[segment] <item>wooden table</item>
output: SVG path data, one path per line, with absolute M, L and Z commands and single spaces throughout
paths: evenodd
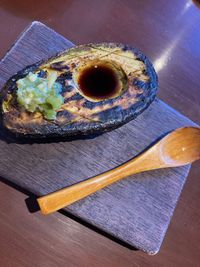
M 200 10 L 194 2 L 181 0 L 174 1 L 132 0 L 110 0 L 106 1 L 90 0 L 81 1 L 65 0 L 59 0 L 59 6 L 53 1 L 44 0 L 40 1 L 2 0 L 0 4 L 0 41 L 0 56 L 2 57 L 20 32 L 33 20 L 40 20 L 68 38 L 75 43 L 82 43 L 106 41 L 129 43 L 141 49 L 152 61 L 158 73 L 160 84 L 159 97 L 197 123 L 200 124 L 200 92 L 199 88 L 200 66 Z M 200 221 L 200 205 L 199 201 L 200 189 L 199 179 L 200 167 L 199 163 L 195 163 L 193 166 L 177 207 L 174 216 L 159 254 L 155 256 L 148 256 L 141 252 L 132 251 L 104 237 L 69 218 L 58 213 L 45 217 L 39 213 L 29 214 L 24 201 L 27 197 L 25 192 L 20 192 L 0 182 L 0 266 L 62 266 L 73 267 L 120 266 L 133 267 L 142 266 L 195 267 L 200 265 L 200 233 L 199 229 Z

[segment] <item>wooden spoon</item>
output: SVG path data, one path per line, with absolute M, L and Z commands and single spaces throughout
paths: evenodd
M 62 189 L 37 199 L 42 213 L 44 214 L 48 214 L 58 210 L 83 198 L 109 185 L 126 177 L 137 173 L 156 169 L 180 166 L 188 164 L 200 159 L 200 128 L 192 127 L 186 127 L 184 128 L 180 128 L 168 134 L 149 149 L 127 162 L 111 170 L 84 181 Z

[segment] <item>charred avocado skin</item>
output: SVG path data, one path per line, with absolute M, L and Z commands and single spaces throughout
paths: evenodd
M 94 44 L 82 45 L 71 48 L 51 58 L 46 61 L 42 61 L 27 67 L 20 71 L 8 80 L 1 92 L 1 117 L 3 125 L 5 128 L 19 137 L 37 138 L 82 136 L 101 133 L 114 129 L 126 123 L 135 118 L 147 108 L 155 98 L 158 86 L 158 82 L 156 73 L 151 63 L 145 55 L 137 49 L 127 45 L 112 43 Z M 125 72 L 127 77 L 128 88 L 120 95 L 111 99 L 107 99 L 97 102 L 93 102 L 84 97 L 79 91 L 73 81 L 73 74 L 77 69 L 79 65 L 89 60 L 100 59 L 100 58 L 117 62 Z M 55 121 L 47 121 L 39 112 L 31 113 L 26 111 L 17 103 L 16 92 L 17 88 L 16 83 L 17 80 L 23 78 L 30 72 L 36 73 L 41 77 L 46 77 L 51 70 L 59 72 L 57 80 L 62 86 L 62 94 L 65 100 L 62 108 L 57 111 L 57 117 Z

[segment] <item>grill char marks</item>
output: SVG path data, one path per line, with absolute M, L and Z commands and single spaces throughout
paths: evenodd
M 63 61 L 59 61 L 61 62 L 56 62 L 51 64 L 50 67 L 51 69 L 59 71 L 65 70 L 69 70 L 69 66 L 64 64 L 66 63 Z

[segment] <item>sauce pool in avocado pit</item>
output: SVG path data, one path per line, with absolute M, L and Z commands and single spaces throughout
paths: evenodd
M 115 72 L 110 67 L 102 65 L 95 65 L 86 68 L 82 71 L 79 77 L 78 82 L 79 88 L 82 93 L 86 96 L 92 98 L 97 99 L 100 101 L 105 99 L 110 98 L 115 95 L 118 92 L 119 88 L 119 80 Z

